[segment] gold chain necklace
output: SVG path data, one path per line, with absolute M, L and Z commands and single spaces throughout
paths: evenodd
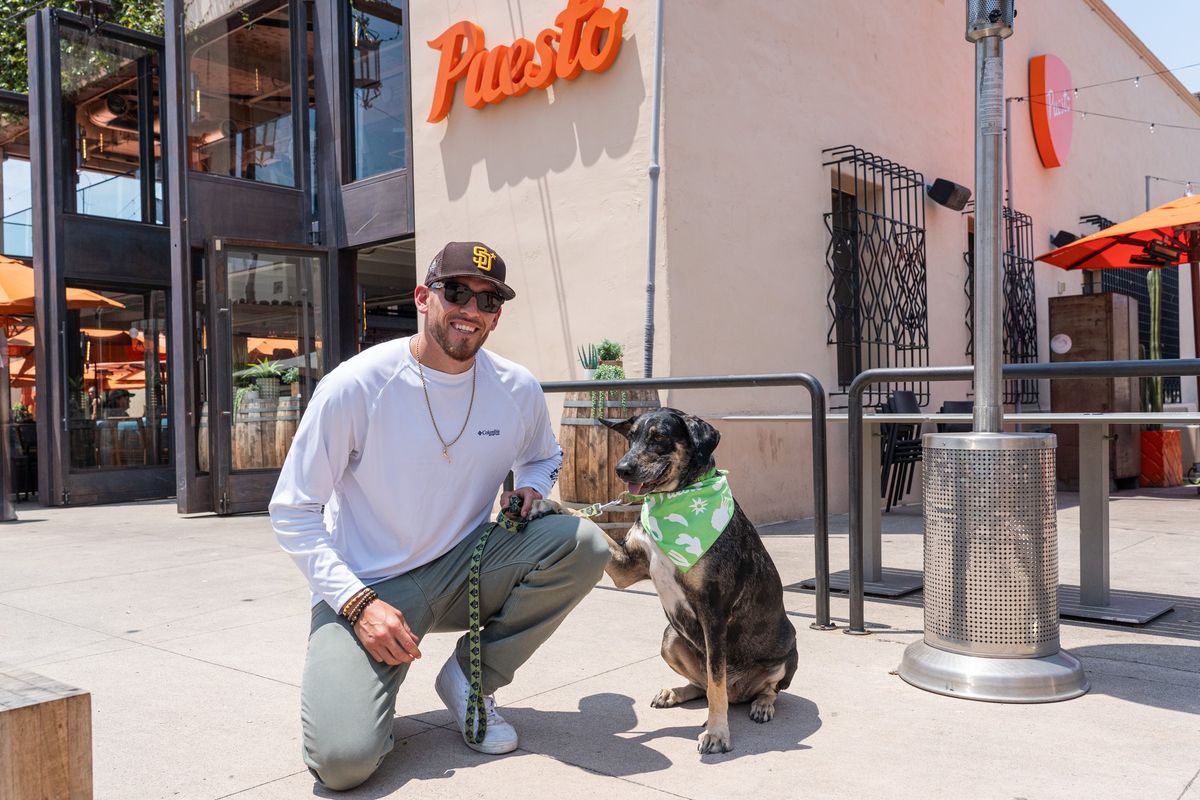
M 442 445 L 442 454 L 449 464 L 451 460 L 448 450 L 461 438 L 466 429 L 473 406 L 476 387 L 476 374 L 477 360 L 472 366 L 472 384 L 470 400 L 466 416 L 458 434 L 450 442 L 446 442 L 440 431 L 433 411 L 421 362 L 418 339 L 414 338 L 413 342 L 414 354 L 429 416 L 436 435 Z

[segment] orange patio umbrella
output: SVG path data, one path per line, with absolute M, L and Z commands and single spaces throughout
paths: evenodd
M 36 385 L 36 368 L 33 355 L 12 357 L 9 364 L 9 375 L 10 385 L 14 387 L 32 387 Z
M 34 270 L 20 261 L 0 256 L 0 315 L 30 315 L 34 313 Z M 67 308 L 73 310 L 92 308 L 124 308 L 124 304 L 87 289 L 69 288 L 65 291 Z
M 1067 270 L 1142 267 L 1170 267 L 1190 262 L 1193 315 L 1193 337 L 1197 354 L 1200 354 L 1200 196 L 1185 196 L 1039 256 L 1039 260 Z
M 1167 266 L 1196 261 L 1193 250 L 1200 242 L 1200 195 L 1178 199 L 1037 257 L 1037 259 L 1068 270 Z

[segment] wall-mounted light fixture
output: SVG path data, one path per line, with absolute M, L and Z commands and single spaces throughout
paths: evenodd
M 970 189 L 947 179 L 937 178 L 932 185 L 927 185 L 926 190 L 929 198 L 938 204 L 959 212 L 964 208 L 971 195 Z
M 1078 239 L 1079 236 L 1064 230 L 1059 230 L 1050 237 L 1051 244 L 1056 248 L 1062 247 Z

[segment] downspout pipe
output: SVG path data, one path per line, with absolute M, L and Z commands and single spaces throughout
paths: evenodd
M 1004 152 L 1005 174 L 1005 194 L 1007 207 L 1012 211 L 1017 208 L 1014 200 L 1013 181 L 1012 152 L 1012 98 L 1005 98 L 1005 131 Z
M 647 274 L 644 343 L 643 377 L 650 378 L 653 373 L 656 263 L 657 255 L 656 251 L 658 220 L 658 199 L 661 168 L 659 161 L 660 142 L 663 50 L 663 26 L 664 0 L 657 0 L 652 119 L 650 164 L 648 170 L 650 181 L 650 192 L 648 210 Z

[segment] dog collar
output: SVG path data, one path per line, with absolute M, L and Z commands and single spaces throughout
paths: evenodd
M 681 572 L 685 573 L 698 562 L 726 528 L 733 516 L 734 502 L 726 477 L 727 471 L 713 469 L 694 483 L 675 492 L 653 493 L 633 497 L 643 501 L 640 521 L 643 528 L 656 544 Z

